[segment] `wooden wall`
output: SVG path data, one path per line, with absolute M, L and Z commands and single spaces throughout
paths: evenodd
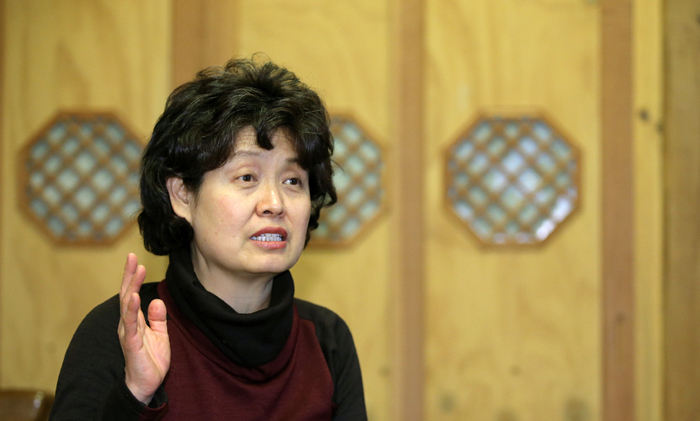
M 19 211 L 17 186 L 18 154 L 34 134 L 60 109 L 100 109 L 116 111 L 145 143 L 162 108 L 170 86 L 170 7 L 169 1 L 111 1 L 79 0 L 68 2 L 45 0 L 5 1 L 4 20 L 5 36 L 2 96 L 2 142 L 0 152 L 2 171 L 2 216 L 0 220 L 0 292 L 0 386 L 34 387 L 53 391 L 65 350 L 78 323 L 92 307 L 117 293 L 127 252 L 135 251 L 147 267 L 149 281 L 157 280 L 163 275 L 164 261 L 145 253 L 137 229 L 132 228 L 125 238 L 111 247 L 68 247 L 55 245 Z
M 239 23 L 241 19 L 238 0 L 172 0 L 172 88 L 192 79 L 199 70 L 212 65 L 221 65 L 239 53 Z
M 665 209 L 665 233 L 664 310 L 666 407 L 665 414 L 667 420 L 680 420 L 697 418 L 700 413 L 700 403 L 697 398 L 700 391 L 700 262 L 700 134 L 700 27 L 700 5 L 697 1 L 681 0 L 667 0 L 665 4 L 665 47 L 666 97 L 664 184 L 666 196 Z
M 125 254 L 135 250 L 147 265 L 151 282 L 162 278 L 166 262 L 145 253 L 136 228 L 112 247 L 100 248 L 56 247 L 17 210 L 17 154 L 36 130 L 60 108 L 116 110 L 145 142 L 171 89 L 206 65 L 222 64 L 227 58 L 261 52 L 289 67 L 321 93 L 332 111 L 351 113 L 385 147 L 389 190 L 387 211 L 357 243 L 339 251 L 308 249 L 294 270 L 299 296 L 329 306 L 345 318 L 353 331 L 362 362 L 370 419 L 491 420 L 607 420 L 603 414 L 602 212 L 602 51 L 602 2 L 583 0 L 443 0 L 383 1 L 185 0 L 73 0 L 5 0 L 0 15 L 4 28 L 0 131 L 0 386 L 54 388 L 64 351 L 79 321 L 95 305 L 115 293 Z M 633 1 L 633 123 L 635 340 L 635 420 L 652 421 L 680 417 L 696 405 L 688 392 L 700 388 L 690 341 L 696 336 L 694 292 L 697 276 L 697 198 L 689 194 L 697 167 L 696 95 L 698 12 L 689 0 L 667 0 L 667 46 L 662 46 L 662 0 Z M 505 107 L 545 110 L 582 150 L 582 208 L 542 248 L 501 250 L 482 248 L 449 214 L 443 203 L 442 153 L 479 111 Z M 416 337 L 424 348 L 425 382 L 420 368 L 407 368 L 423 355 L 422 348 L 402 361 Z M 397 242 L 423 237 L 422 250 L 397 247 Z M 419 256 L 418 270 L 401 267 L 412 256 Z M 662 62 L 664 48 L 670 53 L 665 76 Z M 664 181 L 668 200 L 664 226 Z M 664 79 L 668 106 L 664 122 Z
M 569 415 L 594 420 L 601 418 L 601 248 L 600 27 L 600 10 L 594 3 L 566 1 L 526 2 L 513 0 L 433 1 L 428 3 L 427 131 L 430 135 L 425 151 L 427 157 L 426 186 L 427 286 L 427 382 L 425 419 L 460 420 L 557 420 Z M 481 110 L 504 109 L 545 110 L 582 151 L 581 208 L 543 247 L 506 248 L 482 247 L 469 232 L 454 226 L 454 218 L 443 209 L 443 153 Z
M 603 0 L 601 4 L 601 108 L 602 232 L 601 250 L 603 339 L 602 374 L 603 393 L 602 404 L 602 418 L 623 421 L 634 421 L 634 330 L 635 324 L 634 301 L 634 231 L 633 142 L 632 105 L 633 101 L 632 52 L 632 2 L 628 0 Z
M 425 214 L 429 209 L 425 207 L 425 193 L 430 187 L 424 181 L 426 166 L 425 146 L 429 139 L 426 122 L 426 75 L 428 56 L 426 35 L 427 23 L 425 16 L 428 2 L 423 0 L 408 0 L 394 3 L 393 24 L 393 62 L 391 68 L 393 83 L 391 94 L 392 124 L 392 137 L 400 140 L 399 148 L 392 160 L 396 168 L 396 179 L 388 186 L 396 193 L 393 202 L 396 209 L 392 223 L 392 230 L 395 234 L 395 245 L 392 249 L 393 298 L 392 303 L 394 320 L 393 355 L 395 360 L 393 382 L 393 419 L 416 421 L 423 419 L 425 412 L 426 365 L 424 356 L 426 347 L 426 315 L 425 284 L 427 261 L 425 241 L 426 237 Z
M 635 252 L 634 256 L 635 342 L 635 419 L 639 421 L 659 421 L 672 418 L 664 418 L 663 327 L 663 299 L 664 231 L 663 160 L 664 136 L 663 131 L 664 119 L 663 22 L 663 0 L 643 1 L 633 3 L 633 98 L 634 174 Z

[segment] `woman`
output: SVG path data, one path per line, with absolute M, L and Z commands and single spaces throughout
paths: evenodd
M 331 156 L 333 148 L 327 113 L 318 95 L 297 79 L 294 74 L 269 62 L 235 59 L 222 68 L 209 68 L 199 73 L 195 80 L 178 87 L 170 96 L 145 151 L 141 167 L 141 197 L 143 208 L 138 221 L 147 251 L 171 258 L 164 282 L 143 285 L 145 269 L 133 254 L 128 255 L 119 295 L 96 307 L 81 323 L 69 347 L 60 373 L 51 420 L 219 420 L 365 420 L 366 416 L 360 369 L 350 331 L 339 317 L 325 308 L 294 298 L 294 285 L 289 270 L 297 261 L 318 221 L 321 208 L 336 203 L 336 194 L 332 182 Z

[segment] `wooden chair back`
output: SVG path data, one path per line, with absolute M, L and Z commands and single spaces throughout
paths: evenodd
M 40 391 L 32 390 L 0 389 L 0 421 L 47 421 L 53 402 L 53 396 Z

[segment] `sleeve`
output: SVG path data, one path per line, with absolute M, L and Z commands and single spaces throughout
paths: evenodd
M 124 360 L 117 333 L 119 318 L 119 298 L 115 296 L 97 307 L 87 315 L 76 331 L 67 350 L 57 383 L 56 394 L 50 417 L 50 421 L 94 421 L 128 420 L 141 421 L 159 420 L 167 411 L 167 397 L 161 385 L 150 405 L 146 406 L 135 398 L 126 386 L 124 379 Z
M 337 344 L 334 358 L 330 361 L 333 366 L 335 388 L 334 393 L 334 402 L 337 406 L 332 421 L 358 421 L 367 420 L 361 371 L 358 357 L 352 336 L 347 325 L 340 317 L 336 316 L 335 325 L 335 336 Z

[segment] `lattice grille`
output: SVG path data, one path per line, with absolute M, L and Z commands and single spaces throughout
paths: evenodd
M 338 203 L 322 212 L 318 228 L 312 234 L 312 244 L 321 245 L 339 245 L 349 243 L 379 215 L 384 202 L 384 192 L 382 181 L 383 160 L 381 147 L 367 133 L 359 124 L 349 117 L 335 115 L 331 120 L 331 130 L 334 137 L 335 146 L 333 160 L 337 164 L 333 178 L 338 195 Z
M 61 113 L 40 131 L 23 151 L 21 161 L 25 163 L 21 168 L 22 193 L 21 202 L 25 210 L 51 237 L 60 242 L 77 243 L 103 243 L 115 240 L 133 221 L 133 217 L 140 208 L 139 193 L 139 165 L 142 147 L 133 134 L 111 113 L 87 113 L 73 114 Z
M 479 119 L 449 150 L 447 160 L 447 198 L 449 206 L 459 219 L 464 222 L 479 239 L 488 244 L 534 244 L 545 240 L 577 207 L 579 195 L 578 177 L 579 173 L 579 151 L 557 131 L 545 118 L 538 116 L 522 116 L 516 117 L 490 116 Z

